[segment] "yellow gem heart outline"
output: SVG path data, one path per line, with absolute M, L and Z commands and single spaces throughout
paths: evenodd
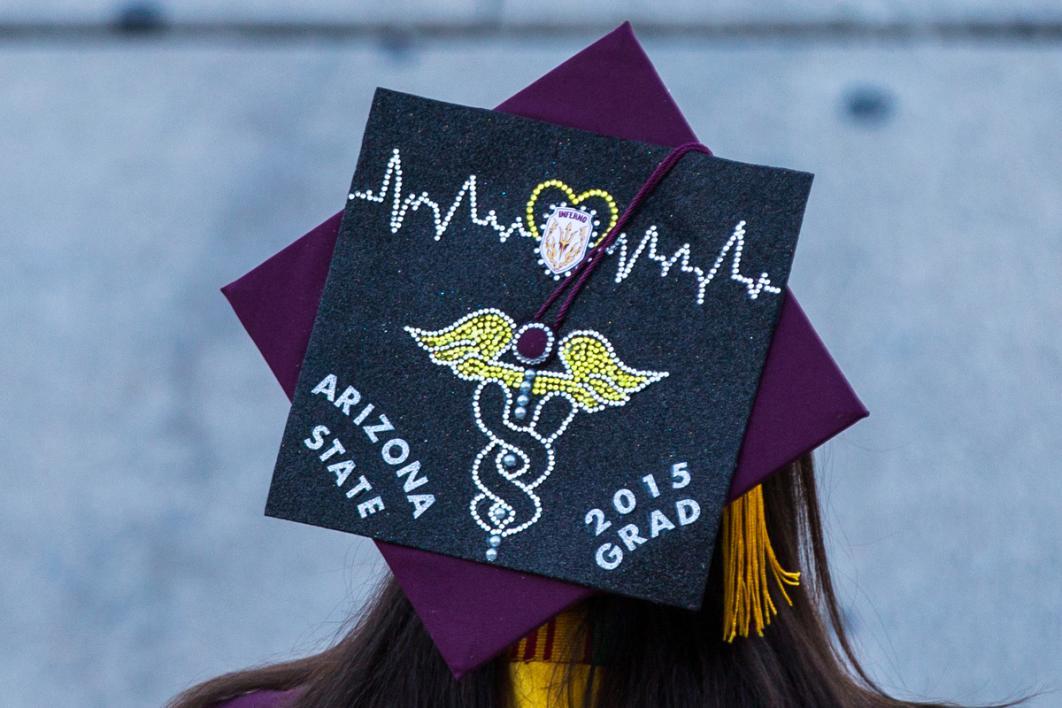
M 593 189 L 587 190 L 577 195 L 569 185 L 559 179 L 551 179 L 538 184 L 532 191 L 526 210 L 527 226 L 535 239 L 540 241 L 541 237 L 535 218 L 535 208 L 538 198 L 542 191 L 551 188 L 555 188 L 563 192 L 568 198 L 570 204 L 574 207 L 586 200 L 595 197 L 600 198 L 606 202 L 610 211 L 610 219 L 608 228 L 601 230 L 598 238 L 592 246 L 596 246 L 611 230 L 615 225 L 618 219 L 618 209 L 614 198 L 607 191 L 600 189 Z

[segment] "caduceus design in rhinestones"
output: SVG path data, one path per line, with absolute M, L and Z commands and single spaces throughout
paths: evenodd
M 592 330 L 572 331 L 556 345 L 562 371 L 539 370 L 515 349 L 516 340 L 529 328 L 539 328 L 552 340 L 552 332 L 542 325 L 526 325 L 519 329 L 513 319 L 500 310 L 489 308 L 470 313 L 449 326 L 435 331 L 404 327 L 422 349 L 428 352 L 433 363 L 449 367 L 458 378 L 477 383 L 472 400 L 474 422 L 488 440 L 473 460 L 472 475 L 477 492 L 468 504 L 472 518 L 488 535 L 487 561 L 495 561 L 503 538 L 517 534 L 535 524 L 544 512 L 537 490 L 555 468 L 554 446 L 579 412 L 594 413 L 627 404 L 633 394 L 669 375 L 665 372 L 637 370 L 624 365 L 605 336 Z M 516 362 L 505 361 L 509 354 Z

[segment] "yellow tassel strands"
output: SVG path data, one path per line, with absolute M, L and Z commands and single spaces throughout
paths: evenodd
M 763 631 L 778 611 L 771 596 L 768 578 L 769 571 L 787 603 L 793 605 L 785 586 L 799 586 L 800 573 L 783 569 L 778 561 L 770 542 L 767 527 L 762 486 L 757 486 L 724 508 L 722 523 L 724 579 L 723 639 L 731 643 L 736 636 L 749 637 L 750 626 L 754 626 L 757 635 L 763 636 Z

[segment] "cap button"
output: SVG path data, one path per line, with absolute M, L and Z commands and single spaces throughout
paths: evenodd
M 539 364 L 547 360 L 551 354 L 554 342 L 553 330 L 546 325 L 538 322 L 532 322 L 524 325 L 517 331 L 515 338 L 515 357 L 523 363 L 532 365 Z

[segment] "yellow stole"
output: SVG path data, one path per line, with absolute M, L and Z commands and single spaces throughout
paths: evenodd
M 589 633 L 580 647 L 572 646 L 580 624 L 584 619 L 583 613 L 576 609 L 561 613 L 526 636 L 510 649 L 509 670 L 516 708 L 575 708 L 583 705 L 587 680 L 593 667 L 591 660 L 591 638 Z M 593 684 L 595 688 L 600 682 L 601 666 L 594 671 Z

